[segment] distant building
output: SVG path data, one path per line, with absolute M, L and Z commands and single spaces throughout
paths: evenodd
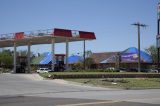
M 103 52 L 101 53 L 93 53 L 91 56 L 92 59 L 93 57 L 94 62 L 97 64 L 101 63 L 105 60 L 110 58 L 116 55 L 118 55 L 116 54 L 120 52 Z
M 117 58 L 120 58 L 119 60 L 121 61 L 119 62 L 126 63 L 134 63 L 138 62 L 138 49 L 134 47 L 131 47 L 121 52 L 106 52 L 98 53 L 94 53 L 90 56 L 92 57 L 96 64 L 105 63 L 116 63 L 118 61 Z M 141 62 L 144 63 L 152 63 L 152 56 L 151 56 L 145 52 L 143 51 L 140 52 L 141 56 Z

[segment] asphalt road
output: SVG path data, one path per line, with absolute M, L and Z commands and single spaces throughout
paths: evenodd
M 102 88 L 94 87 L 90 87 L 78 85 L 70 84 L 62 82 L 49 80 L 42 80 L 41 78 L 37 78 L 37 75 L 35 76 L 27 74 L 28 75 L 20 74 L 0 74 L 0 106 L 53 106 L 129 106 L 127 105 L 134 106 L 159 106 L 160 104 L 160 89 L 140 90 L 119 90 Z

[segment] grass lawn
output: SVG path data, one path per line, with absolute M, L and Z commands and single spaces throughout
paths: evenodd
M 151 75 L 154 73 L 149 73 L 135 72 L 87 72 L 83 71 L 85 72 L 55 72 L 43 73 L 39 73 L 40 75 L 41 76 L 45 78 L 47 78 L 50 74 L 50 76 L 59 75 L 96 75 L 100 74 L 103 75 L 101 74 L 115 75 L 131 74 L 135 75 L 138 74 L 143 74 L 141 75 L 146 74 L 150 74 Z
M 50 72 L 48 73 L 40 73 L 41 76 L 46 77 L 50 74 L 51 75 L 74 75 L 87 74 L 135 74 L 138 72 L 122 72 L 124 73 L 116 72 Z M 139 72 L 138 74 L 145 74 L 140 72 Z M 149 73 L 148 72 L 148 74 L 149 74 Z
M 158 88 L 156 89 L 160 88 L 160 78 L 107 78 L 103 79 L 65 79 L 69 81 L 77 82 L 89 85 L 99 86 L 102 87 L 115 88 L 130 89 L 152 89 L 156 88 L 154 89 Z
M 96 74 L 94 75 L 99 74 L 125 74 L 123 73 L 128 74 L 136 74 L 136 72 L 126 72 L 122 73 L 116 72 L 50 72 L 48 73 L 39 73 L 39 75 L 45 78 L 47 78 L 50 74 L 50 76 L 55 75 L 79 75 L 84 74 L 82 75 L 89 74 Z M 140 73 L 138 74 L 142 74 L 144 73 Z
M 69 81 L 78 82 L 84 84 L 96 86 L 98 86 L 110 88 L 114 88 L 131 89 L 159 89 L 160 87 L 160 78 L 81 78 L 77 79 L 73 78 L 75 79 L 64 79 Z M 47 78 L 50 74 L 51 76 L 54 75 L 71 75 L 88 74 L 136 74 L 136 73 L 126 72 L 122 73 L 116 72 L 53 72 L 49 73 L 40 73 L 41 76 Z M 137 73 L 139 74 L 147 74 L 145 73 Z M 153 74 L 151 73 L 146 73 L 149 74 Z

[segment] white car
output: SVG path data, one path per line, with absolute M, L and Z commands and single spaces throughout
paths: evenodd
M 46 73 L 51 72 L 51 70 L 47 68 L 39 68 L 39 70 L 38 68 L 36 72 L 39 73 Z
M 113 67 L 107 67 L 106 70 L 115 70 L 115 68 Z
M 158 73 L 158 70 L 154 69 L 150 69 L 150 71 L 148 72 L 154 73 Z

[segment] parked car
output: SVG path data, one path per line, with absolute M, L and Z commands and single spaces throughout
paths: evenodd
M 39 68 L 39 70 L 38 68 L 36 72 L 39 73 L 47 73 L 53 71 L 48 68 Z
M 148 72 L 153 73 L 158 73 L 158 70 L 154 69 L 150 69 L 150 71 Z
M 141 72 L 147 73 L 150 72 L 150 69 L 141 68 L 140 71 Z
M 126 72 L 128 70 L 125 68 L 120 67 L 118 70 L 121 72 Z
M 105 69 L 109 72 L 119 72 L 119 69 L 117 68 L 112 67 L 108 67 Z
M 131 72 L 138 72 L 138 68 L 129 68 L 128 71 Z
M 106 70 L 115 70 L 115 68 L 113 67 L 107 67 Z

